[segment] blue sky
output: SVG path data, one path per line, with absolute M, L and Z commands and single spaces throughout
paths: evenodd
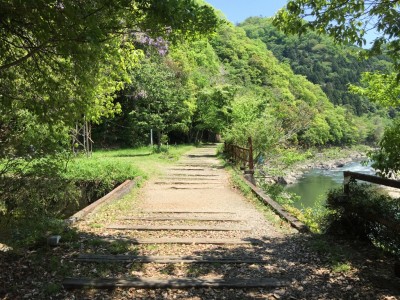
M 259 16 L 268 17 L 272 16 L 281 8 L 287 3 L 287 0 L 205 0 L 210 4 L 224 13 L 228 20 L 235 24 L 243 21 L 247 18 L 253 16 Z
M 257 16 L 270 17 L 274 15 L 278 10 L 286 5 L 287 0 L 204 0 L 215 8 L 223 12 L 226 17 L 230 21 L 235 24 L 243 21 L 247 18 L 253 16 Z M 366 36 L 367 41 L 367 45 L 364 46 L 364 48 L 368 48 L 372 45 L 370 43 L 376 36 L 376 32 L 369 32 Z

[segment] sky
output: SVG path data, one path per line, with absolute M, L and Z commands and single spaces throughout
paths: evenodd
M 287 0 L 205 0 L 215 8 L 223 12 L 226 17 L 230 21 L 235 24 L 243 21 L 247 18 L 253 16 L 257 16 L 270 17 L 274 15 L 279 9 L 286 5 Z
M 279 9 L 285 6 L 288 0 L 204 0 L 215 8 L 223 12 L 229 21 L 231 21 L 234 25 L 243 21 L 247 18 L 253 16 L 272 17 Z M 363 47 L 368 49 L 371 45 L 371 42 L 376 38 L 376 34 L 373 30 L 364 37 L 367 39 L 367 44 Z

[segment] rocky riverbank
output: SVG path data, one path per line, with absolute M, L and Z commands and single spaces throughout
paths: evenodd
M 345 153 L 346 157 L 341 157 L 341 156 L 334 158 L 328 157 L 323 153 L 317 153 L 313 158 L 303 162 L 294 165 L 286 170 L 285 169 L 284 175 L 270 178 L 270 183 L 279 183 L 285 185 L 290 185 L 296 183 L 303 175 L 306 172 L 313 169 L 332 170 L 340 168 L 349 163 L 355 161 L 361 161 L 367 159 L 366 154 L 360 151 L 350 151 L 346 149 Z M 386 192 L 390 197 L 395 198 L 400 198 L 400 191 L 399 189 L 383 186 L 381 186 L 382 191 Z
M 339 156 L 334 158 L 326 156 L 324 153 L 317 153 L 313 158 L 303 162 L 296 164 L 292 166 L 286 170 L 284 175 L 274 178 L 274 181 L 285 185 L 294 184 L 298 179 L 302 177 L 304 173 L 312 169 L 319 169 L 330 170 L 342 167 L 346 164 L 353 161 L 366 159 L 365 153 L 358 151 L 352 151 L 346 150 L 343 156 Z

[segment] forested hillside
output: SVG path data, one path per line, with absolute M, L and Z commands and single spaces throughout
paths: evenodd
M 331 54 L 338 59 L 335 66 L 337 72 L 330 71 L 333 64 L 315 56 L 309 59 L 322 61 L 323 65 L 330 65 L 330 70 L 314 74 L 324 74 L 324 78 L 340 78 L 340 82 L 333 81 L 326 84 L 314 84 L 305 76 L 295 74 L 288 62 L 280 62 L 273 52 L 267 49 L 261 40 L 248 37 L 250 28 L 243 25 L 236 27 L 231 24 L 225 24 L 220 26 L 216 34 L 206 39 L 181 43 L 173 46 L 161 39 L 156 42 L 137 41 L 137 47 L 143 50 L 144 56 L 131 73 L 132 83 L 123 90 L 115 101 L 121 104 L 121 113 L 113 119 L 105 119 L 95 130 L 95 139 L 99 145 L 107 146 L 112 145 L 127 146 L 149 144 L 150 129 L 154 132 L 155 143 L 195 142 L 214 138 L 216 134 L 222 134 L 224 138 L 244 145 L 248 136 L 253 136 L 258 152 L 276 147 L 301 146 L 348 145 L 358 143 L 377 141 L 382 131 L 385 116 L 385 112 L 370 114 L 378 110 L 367 101 L 346 92 L 347 83 L 357 81 L 358 73 L 346 66 L 346 70 L 342 70 L 338 62 L 358 64 L 357 71 L 363 67 L 349 51 L 327 43 L 330 52 L 323 52 L 323 56 L 332 61 Z M 269 20 L 255 18 L 251 28 L 255 32 L 264 32 L 264 22 Z M 347 105 L 342 106 L 329 99 L 321 87 L 331 86 L 337 101 Z M 375 60 L 374 64 L 383 68 L 387 67 L 387 61 Z M 311 43 L 319 42 L 318 47 L 323 48 L 326 38 L 320 38 Z M 322 64 L 312 61 L 308 64 L 317 68 Z M 345 72 L 349 73 L 348 77 L 343 76 Z M 362 112 L 365 116 L 356 116 Z M 298 68 L 306 67 L 298 64 Z
M 274 54 L 280 62 L 288 62 L 295 73 L 306 76 L 308 80 L 320 86 L 334 105 L 344 105 L 348 108 L 352 108 L 355 114 L 359 115 L 376 110 L 375 104 L 372 103 L 365 98 L 348 92 L 348 84 L 360 84 L 361 73 L 378 71 L 383 72 L 390 70 L 391 64 L 388 57 L 382 55 L 364 60 L 360 59 L 359 55 L 360 49 L 354 46 L 348 45 L 341 45 L 335 44 L 331 38 L 325 35 L 319 35 L 314 32 L 308 32 L 300 36 L 296 35 L 287 35 L 277 29 L 272 23 L 272 19 L 268 18 L 252 17 L 238 25 L 246 31 L 247 36 L 253 39 L 260 39 Z

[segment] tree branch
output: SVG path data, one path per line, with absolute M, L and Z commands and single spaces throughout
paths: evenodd
M 38 52 L 43 48 L 43 46 L 39 46 L 34 49 L 26 54 L 26 55 L 10 63 L 6 64 L 0 66 L 0 72 L 1 72 L 7 69 L 20 64 L 28 59 L 34 55 Z

